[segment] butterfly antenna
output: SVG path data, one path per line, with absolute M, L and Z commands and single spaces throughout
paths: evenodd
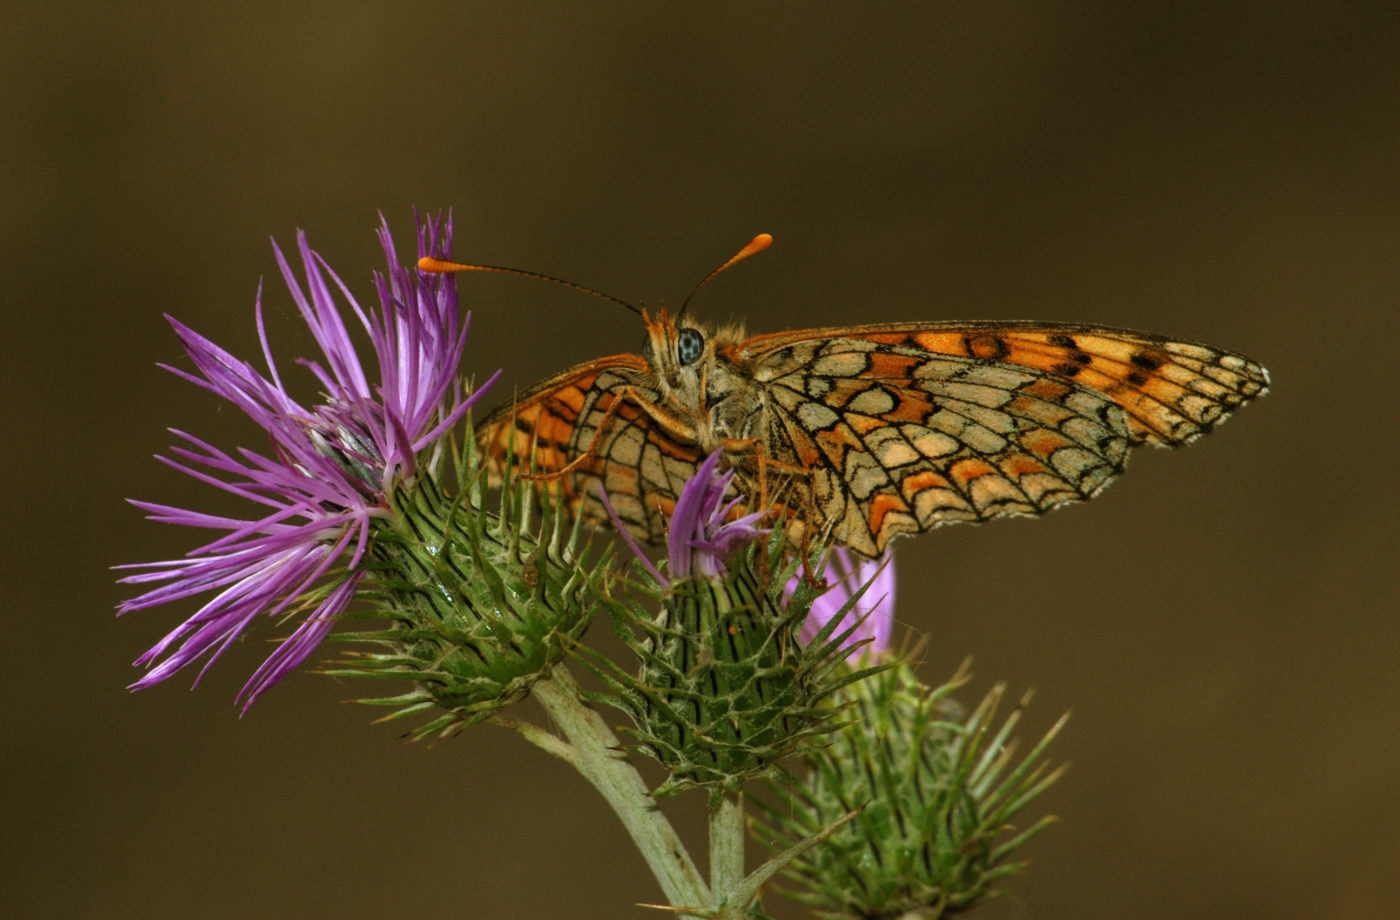
M 509 274 L 542 280 L 610 301 L 625 307 L 638 315 L 642 314 L 641 309 L 616 297 L 576 283 L 540 273 L 512 268 L 455 262 L 429 257 L 419 259 L 417 266 L 420 271 L 427 273 L 449 273 L 465 271 L 491 272 Z
M 698 282 L 683 303 L 677 315 L 679 317 L 685 314 L 687 305 L 699 290 L 715 276 L 743 260 L 764 250 L 770 246 L 773 240 L 772 235 L 765 233 L 760 233 L 728 259 L 713 270 Z

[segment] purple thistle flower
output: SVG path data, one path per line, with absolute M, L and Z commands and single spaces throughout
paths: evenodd
M 894 622 L 893 616 L 895 580 L 892 549 L 887 549 L 881 559 L 856 561 L 844 547 L 835 547 L 828 554 L 823 573 L 828 579 L 828 588 L 814 600 L 799 634 L 801 641 L 809 643 L 830 620 L 845 613 L 845 622 L 837 627 L 836 634 L 860 621 L 852 633 L 841 644 L 841 648 L 851 650 L 849 658 L 882 653 L 889 648 Z M 785 586 L 784 595 L 790 598 L 797 588 L 800 573 Z M 858 600 L 848 608 L 854 595 L 863 586 L 868 586 Z
M 744 503 L 741 496 L 724 501 L 735 477 L 735 471 L 717 472 L 721 452 L 715 451 L 700 463 L 695 473 L 684 485 L 671 516 L 667 537 L 669 578 L 663 577 L 632 538 L 600 487 L 600 497 L 615 526 L 650 573 L 662 584 L 699 575 L 709 577 L 724 575 L 729 555 L 740 546 L 770 532 L 771 528 L 756 526 L 765 515 L 762 511 L 731 519 L 732 513 Z
M 381 308 L 368 314 L 299 230 L 296 243 L 306 281 L 304 288 L 274 240 L 273 249 L 283 278 L 322 352 L 323 361 L 300 359 L 320 383 L 324 401 L 306 409 L 287 392 L 268 345 L 259 288 L 254 310 L 268 376 L 167 315 L 196 372 L 165 368 L 231 402 L 267 431 L 272 443 L 270 455 L 243 448 L 231 455 L 186 432 L 171 429 L 180 441 L 160 462 L 262 507 L 263 515 L 233 518 L 132 500 L 154 520 L 223 532 L 181 559 L 117 567 L 138 572 L 120 579 L 125 584 L 160 585 L 119 605 L 119 615 L 215 591 L 199 610 L 134 662 L 150 668 L 130 689 L 149 688 L 207 655 L 197 680 L 258 615 L 301 617 L 301 622 L 256 671 L 237 696 L 244 708 L 300 664 L 321 642 L 355 594 L 362 578 L 372 519 L 387 514 L 384 496 L 396 481 L 412 480 L 421 463 L 436 464 L 445 436 L 496 376 L 465 400 L 456 382 L 469 321 L 459 316 L 455 284 L 448 275 L 420 274 L 399 264 L 389 230 L 381 215 L 380 241 L 389 264 L 386 274 L 374 273 Z M 378 363 L 378 385 L 372 386 L 356 351 L 334 293 L 338 290 L 369 337 Z M 451 217 L 417 222 L 418 254 L 446 257 L 451 249 Z
M 757 526 L 765 513 L 757 512 L 730 520 L 731 515 L 744 501 L 737 496 L 725 502 L 725 497 L 735 477 L 735 471 L 717 472 L 721 453 L 717 451 L 707 456 L 683 487 L 671 517 L 667 540 L 670 579 L 675 580 L 699 575 L 709 577 L 723 575 L 728 557 L 738 547 L 768 533 L 770 529 Z

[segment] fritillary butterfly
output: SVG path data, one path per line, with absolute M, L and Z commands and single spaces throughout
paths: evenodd
M 772 495 L 796 532 L 830 530 L 836 540 L 860 554 L 877 556 L 892 538 L 948 523 L 1037 514 L 1094 496 L 1119 475 L 1133 445 L 1186 445 L 1220 424 L 1240 405 L 1267 392 L 1270 376 L 1259 363 L 1222 349 L 1147 333 L 1089 325 L 1031 322 L 904 322 L 809 329 L 749 337 L 738 325 L 713 329 L 687 316 L 684 305 L 676 317 L 639 310 L 647 331 L 643 352 L 591 360 L 535 384 L 477 426 L 478 444 L 498 472 L 508 455 L 519 468 L 562 480 L 563 495 L 576 514 L 605 521 L 599 483 L 630 533 L 658 543 L 681 488 L 704 456 L 721 449 L 746 495 Z M 516 270 L 424 260 L 424 271 L 491 270 L 555 279 Z M 766 247 L 772 238 L 763 234 L 705 278 Z

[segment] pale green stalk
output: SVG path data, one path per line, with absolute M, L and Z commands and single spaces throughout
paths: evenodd
M 746 832 L 742 795 L 739 790 L 726 790 L 712 802 L 709 819 L 710 851 L 710 885 L 720 911 L 716 918 L 742 917 L 748 901 L 740 903 L 736 900 L 744 875 L 744 848 Z
M 621 744 L 598 712 L 582 700 L 575 680 L 562 665 L 554 667 L 550 677 L 537 681 L 531 691 L 562 733 L 564 739 L 530 723 L 512 723 L 526 738 L 544 750 L 570 763 L 599 791 L 623 823 L 656 878 L 671 905 L 705 911 L 713 899 L 709 889 L 667 818 L 661 813 L 642 778 L 623 754 Z M 742 835 L 742 815 L 739 828 Z

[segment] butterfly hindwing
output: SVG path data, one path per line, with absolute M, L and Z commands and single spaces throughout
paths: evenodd
M 1039 514 L 1063 503 L 1091 497 L 1121 471 L 1129 447 L 1126 414 L 1110 397 L 1035 368 L 927 352 L 864 338 L 838 336 L 790 343 L 773 364 L 787 369 L 766 383 L 770 452 L 781 461 L 809 470 L 808 483 L 794 482 L 793 491 L 815 509 L 820 520 L 834 522 L 844 544 L 866 555 L 876 555 L 895 536 L 958 521 L 982 521 L 1009 515 Z

